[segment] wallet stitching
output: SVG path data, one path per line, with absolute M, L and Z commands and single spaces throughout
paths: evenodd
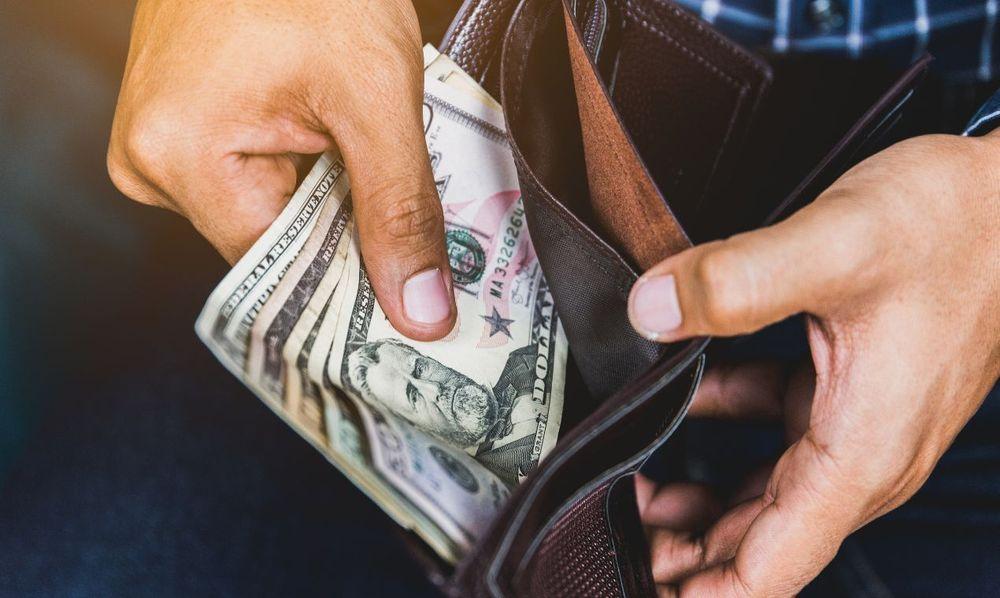
M 736 123 L 744 105 L 744 101 L 747 95 L 747 85 L 742 85 L 739 91 L 736 107 L 733 111 L 728 124 L 726 133 L 724 137 L 708 178 L 699 198 L 699 204 L 703 200 L 710 190 L 723 155 L 728 148 L 732 136 L 736 127 Z
M 681 22 L 689 28 L 705 35 L 705 40 L 726 52 L 739 61 L 748 66 L 758 75 L 764 79 L 767 75 L 765 69 L 744 52 L 726 39 L 721 37 L 712 29 L 705 26 L 703 22 L 687 13 L 676 6 L 666 2 L 659 4 L 669 11 Z M 635 12 L 632 16 L 639 17 L 649 20 L 660 20 L 657 16 L 649 13 L 647 9 L 637 4 L 632 0 L 624 0 L 626 11 L 630 9 Z
M 452 38 L 449 42 L 446 52 L 450 54 L 457 42 L 459 45 L 465 39 L 469 38 L 469 32 L 465 30 L 470 20 L 476 9 L 482 2 L 476 2 L 474 1 L 469 4 L 468 8 L 460 18 L 460 22 L 455 30 L 461 32 Z
M 613 514 L 619 507 L 620 500 L 616 492 L 615 488 L 627 474 L 619 476 L 608 483 L 608 493 L 604 502 L 604 521 L 611 544 L 617 574 L 619 590 L 623 597 L 628 596 L 625 587 L 624 574 L 625 572 L 619 554 L 619 546 L 623 545 L 622 539 L 620 534 L 613 524 Z
M 737 91 L 737 100 L 731 113 L 725 134 L 717 151 L 710 171 L 701 191 L 698 196 L 699 204 L 711 188 L 719 163 L 728 147 L 734 131 L 736 122 L 742 111 L 749 86 L 746 82 L 736 80 L 705 58 L 697 54 L 682 42 L 674 38 L 667 32 L 659 29 L 651 20 L 655 17 L 646 13 L 640 8 L 633 5 L 632 0 L 626 0 L 626 13 L 633 18 L 636 24 L 643 27 L 663 40 L 679 49 L 683 54 L 708 68 L 711 73 Z M 738 58 L 744 58 L 734 51 L 708 36 L 709 41 L 712 41 Z
M 634 8 L 629 0 L 626 10 L 627 14 L 633 18 L 635 23 L 644 27 L 665 41 L 679 48 L 685 55 L 706 67 L 714 74 L 734 88 L 746 87 L 746 83 L 737 80 L 722 70 L 718 66 L 707 59 L 697 54 L 681 41 L 675 39 L 668 33 L 660 29 L 657 24 L 652 22 L 653 18 L 640 10 Z
M 634 483 L 634 477 L 640 466 L 637 465 L 632 472 L 623 473 L 610 482 L 608 494 L 605 504 L 605 519 L 614 552 L 619 584 L 623 596 L 628 596 L 626 589 L 626 573 L 630 573 L 634 584 L 636 580 L 635 567 L 632 560 L 619 558 L 620 552 L 627 552 L 630 544 L 619 526 L 613 525 L 613 520 L 620 522 L 622 508 L 628 509 L 628 504 L 623 505 L 620 493 L 616 488 L 626 477 L 633 478 L 623 483 Z M 637 509 L 637 505 L 633 502 L 633 506 Z

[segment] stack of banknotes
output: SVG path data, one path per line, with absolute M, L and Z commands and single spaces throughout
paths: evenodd
M 431 163 L 445 218 L 447 247 L 456 291 L 458 323 L 444 340 L 426 343 L 411 341 L 392 328 L 377 302 L 365 271 L 354 222 L 348 173 L 335 151 L 322 155 L 275 222 L 213 291 L 195 325 L 201 339 L 230 371 L 399 523 L 422 537 L 441 557 L 454 562 L 466 553 L 500 509 L 512 488 L 554 447 L 561 421 L 567 353 L 566 340 L 528 234 L 518 183 L 499 105 L 452 61 L 429 46 L 425 50 L 424 124 Z

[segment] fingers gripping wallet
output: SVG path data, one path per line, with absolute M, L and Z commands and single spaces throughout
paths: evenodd
M 929 64 L 928 56 L 917 61 L 865 112 L 802 167 L 809 130 L 790 135 L 776 133 L 783 116 L 782 86 L 771 63 L 741 48 L 667 0 L 465 0 L 440 48 L 502 103 L 532 239 L 563 320 L 572 355 L 563 416 L 563 433 L 551 454 L 513 492 L 501 513 L 458 567 L 446 567 L 415 545 L 443 593 L 454 596 L 618 597 L 655 595 L 647 547 L 636 505 L 632 475 L 678 426 L 698 385 L 705 363 L 706 338 L 659 346 L 634 333 L 626 316 L 627 295 L 639 272 L 697 242 L 772 223 L 813 198 L 869 150 L 893 122 Z

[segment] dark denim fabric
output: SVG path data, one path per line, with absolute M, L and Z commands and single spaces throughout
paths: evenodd
M 0 22 L 0 517 L 0 596 L 267 596 L 300 595 L 361 596 L 428 596 L 434 593 L 400 543 L 390 520 L 224 371 L 195 339 L 191 326 L 203 299 L 225 270 L 224 262 L 178 217 L 127 202 L 109 185 L 104 168 L 104 152 L 127 40 L 129 1 L 75 2 L 40 0 L 5 4 Z M 852 537 L 836 562 L 809 591 L 821 595 L 984 595 L 999 586 L 1000 425 L 995 394 L 963 433 L 927 485 L 910 504 Z M 765 431 L 729 428 L 686 435 L 692 458 L 710 459 L 713 450 L 729 462 L 740 437 L 762 454 L 778 448 Z M 770 350 L 796 352 L 795 333 L 777 331 L 761 337 Z
M 227 373 L 196 339 L 192 326 L 200 304 L 227 267 L 181 218 L 124 200 L 107 179 L 104 156 L 128 35 L 130 3 L 44 1 L 5 4 L 0 19 L 0 472 L 0 596 L 358 596 L 435 595 L 386 516 Z

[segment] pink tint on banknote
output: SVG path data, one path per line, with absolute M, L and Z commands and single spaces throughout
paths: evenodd
M 467 202 L 450 202 L 444 206 L 449 221 L 462 223 L 474 236 L 484 241 L 485 257 L 485 271 L 477 289 L 482 299 L 484 311 L 481 315 L 482 333 L 478 348 L 494 348 L 506 345 L 512 339 L 507 335 L 512 325 L 510 288 L 518 274 L 536 258 L 529 239 L 523 209 L 518 202 L 520 190 L 510 190 L 497 193 L 483 200 L 474 200 Z

